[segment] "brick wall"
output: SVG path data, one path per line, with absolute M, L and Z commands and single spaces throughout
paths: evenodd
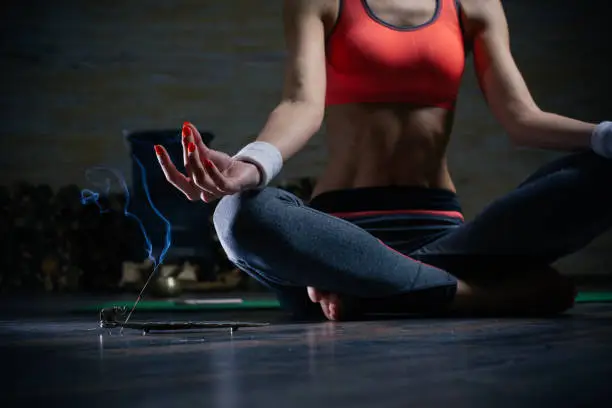
M 0 55 L 2 67 L 0 109 L 0 185 L 22 179 L 47 183 L 55 187 L 69 183 L 82 183 L 85 168 L 102 163 L 129 172 L 129 158 L 122 137 L 122 130 L 179 128 L 185 119 L 216 133 L 215 147 L 233 153 L 253 136 L 279 98 L 283 52 L 280 1 L 262 0 L 204 1 L 188 0 L 76 1 L 13 0 L 2 6 Z M 514 0 L 504 2 L 509 18 L 514 54 L 540 107 L 587 120 L 599 120 L 612 117 L 612 104 L 609 68 L 603 64 L 607 50 L 605 13 L 596 14 L 598 3 Z M 470 63 L 464 80 L 449 161 L 469 218 L 489 201 L 512 188 L 539 165 L 558 156 L 553 153 L 513 149 L 489 113 L 478 90 Z M 585 250 L 560 264 L 569 273 L 612 273 L 612 238 L 609 233 Z M 287 165 L 280 178 L 316 175 L 326 158 L 321 135 L 317 135 L 301 153 Z

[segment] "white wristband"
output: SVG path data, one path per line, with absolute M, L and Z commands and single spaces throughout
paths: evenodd
M 259 169 L 261 180 L 258 187 L 263 187 L 269 184 L 272 179 L 278 175 L 283 166 L 283 160 L 282 155 L 278 149 L 273 145 L 269 143 L 260 141 L 256 141 L 247 145 L 232 158 L 253 164 Z
M 594 152 L 599 155 L 606 158 L 612 159 L 612 122 L 606 121 L 596 126 L 591 136 L 591 146 Z

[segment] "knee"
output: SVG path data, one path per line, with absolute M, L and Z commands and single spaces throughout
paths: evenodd
M 253 223 L 255 218 L 257 201 L 254 196 L 254 192 L 250 191 L 246 191 L 233 195 L 223 197 L 217 205 L 213 214 L 213 223 L 216 233 L 221 245 L 230 259 L 235 260 L 241 243 L 250 235 L 245 233 Z
M 273 189 L 250 190 L 222 198 L 217 205 L 213 215 L 213 224 L 220 243 L 229 259 L 233 261 L 244 257 L 244 253 L 263 239 L 262 234 L 265 234 L 265 228 L 274 212 L 273 200 L 278 196 Z

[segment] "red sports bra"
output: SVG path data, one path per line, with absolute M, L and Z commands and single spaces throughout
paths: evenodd
M 336 26 L 328 39 L 327 48 L 327 81 L 326 104 L 372 103 L 399 102 L 453 109 L 458 94 L 465 63 L 465 53 L 463 37 L 456 0 L 436 0 L 436 10 L 432 19 L 421 25 L 407 28 L 393 26 L 377 18 L 365 0 L 340 0 L 340 10 Z

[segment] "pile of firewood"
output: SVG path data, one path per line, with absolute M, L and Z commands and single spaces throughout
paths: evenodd
M 66 186 L 54 193 L 49 186 L 20 183 L 9 188 L 3 187 L 0 194 L 2 239 L 3 255 L 0 259 L 0 290 L 5 291 L 35 290 L 54 291 L 92 290 L 113 287 L 119 278 L 122 262 L 131 257 L 130 248 L 142 241 L 136 224 L 122 215 L 121 209 L 123 204 L 121 194 L 100 198 L 110 210 L 102 213 L 97 205 L 81 205 L 81 190 L 75 185 Z
M 100 198 L 99 206 L 94 204 L 83 205 L 81 201 L 81 189 L 75 185 L 64 186 L 55 192 L 47 185 L 34 185 L 24 182 L 8 187 L 0 185 L 0 243 L 2 250 L 0 261 L 0 292 L 41 291 L 55 292 L 60 291 L 112 291 L 120 289 L 119 283 L 122 276 L 122 266 L 127 262 L 142 263 L 144 242 L 140 229 L 134 220 L 126 217 L 123 212 L 124 198 L 120 193 Z M 302 179 L 296 182 L 280 186 L 302 198 L 308 197 L 312 189 L 312 180 Z M 227 266 L 227 261 L 221 254 L 219 262 Z M 222 254 L 221 248 L 215 248 L 214 252 Z

